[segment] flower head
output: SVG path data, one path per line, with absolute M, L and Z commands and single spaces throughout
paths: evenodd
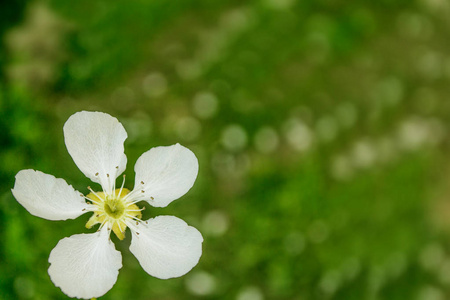
M 126 229 L 130 228 L 132 236 L 130 249 L 146 272 L 158 278 L 165 279 L 182 276 L 188 272 L 197 264 L 202 253 L 203 238 L 198 230 L 188 225 L 182 220 L 173 216 L 160 216 L 143 221 L 141 211 L 137 203 L 144 200 L 154 207 L 163 207 L 182 196 L 192 187 L 198 172 L 198 161 L 194 154 L 188 149 L 178 144 L 166 147 L 155 147 L 141 155 L 135 165 L 136 178 L 133 191 L 124 188 L 125 176 L 121 187 L 116 187 L 116 179 L 125 170 L 127 159 L 124 153 L 124 144 L 127 134 L 121 123 L 115 118 L 105 113 L 81 111 L 71 116 L 64 125 L 65 142 L 69 153 L 81 171 L 93 181 L 101 185 L 102 191 L 95 191 L 89 187 L 90 193 L 85 196 L 63 180 L 36 170 L 22 170 L 16 176 L 16 181 L 12 192 L 17 201 L 33 215 L 50 220 L 60 220 L 73 219 L 87 212 L 93 213 L 86 225 L 87 229 L 100 224 L 97 232 L 89 234 L 77 234 L 59 241 L 55 248 L 51 251 L 49 259 L 50 265 L 48 272 L 54 284 L 70 297 L 85 298 L 100 297 L 112 288 L 117 279 L 118 271 L 122 266 L 121 255 L 109 238 L 112 230 L 120 240 L 125 238 Z

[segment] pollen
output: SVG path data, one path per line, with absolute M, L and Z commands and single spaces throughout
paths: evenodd
M 104 192 L 96 192 L 92 191 L 86 197 L 92 206 L 93 214 L 86 224 L 86 228 L 91 228 L 97 224 L 101 224 L 101 227 L 106 226 L 112 230 L 120 240 L 124 240 L 127 225 L 134 221 L 139 222 L 142 217 L 141 210 L 134 202 L 130 201 L 127 196 L 130 192 L 127 188 L 115 189 L 111 194 L 107 194 Z

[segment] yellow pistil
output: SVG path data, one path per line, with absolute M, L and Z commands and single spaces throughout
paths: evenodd
M 86 228 L 90 229 L 93 226 L 100 223 L 105 225 L 112 229 L 112 230 L 120 240 L 123 240 L 125 236 L 125 231 L 127 227 L 126 221 L 132 221 L 134 218 L 141 219 L 142 215 L 138 206 L 127 201 L 124 197 L 130 192 L 128 189 L 123 188 L 121 189 L 116 189 L 113 195 L 108 195 L 103 192 L 94 193 L 92 192 L 86 196 L 88 198 L 92 200 L 92 205 L 96 206 L 94 213 L 86 224 Z

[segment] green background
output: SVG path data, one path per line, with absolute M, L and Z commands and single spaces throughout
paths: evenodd
M 134 181 L 133 165 L 140 154 L 155 146 L 181 143 L 198 155 L 200 170 L 195 185 L 187 194 L 164 209 L 147 206 L 144 218 L 165 214 L 178 216 L 200 230 L 204 236 L 203 255 L 197 267 L 180 279 L 160 280 L 146 274 L 129 251 L 130 235 L 122 242 L 112 237 L 124 260 L 116 285 L 102 299 L 234 299 L 241 300 L 292 299 L 394 299 L 442 300 L 450 298 L 450 162 L 448 158 L 450 109 L 450 3 L 444 0 L 397 1 L 283 0 L 225 1 L 192 0 L 176 1 L 28 1 L 4 1 L 0 5 L 0 193 L 0 299 L 67 299 L 48 277 L 48 254 L 62 237 L 94 231 L 83 228 L 90 215 L 63 222 L 50 221 L 31 216 L 11 195 L 15 173 L 28 167 L 62 178 L 86 195 L 88 184 L 98 190 L 77 168 L 65 148 L 62 127 L 68 117 L 79 110 L 104 111 L 118 118 L 129 134 L 124 146 L 128 159 L 126 188 Z

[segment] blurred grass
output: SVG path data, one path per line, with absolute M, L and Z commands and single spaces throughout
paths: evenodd
M 115 244 L 123 255 L 123 265 L 116 286 L 101 299 L 234 299 L 245 300 L 278 299 L 448 299 L 450 292 L 449 223 L 436 225 L 436 219 L 446 219 L 447 211 L 433 208 L 448 200 L 447 169 L 450 63 L 447 57 L 450 7 L 445 1 L 314 1 L 269 0 L 261 1 L 156 1 L 122 1 L 34 2 L 10 1 L 7 7 L 17 7 L 12 18 L 10 10 L 0 10 L 3 39 L 0 94 L 0 174 L 1 182 L 0 221 L 3 239 L 0 243 L 0 299 L 66 299 L 51 282 L 47 273 L 49 252 L 61 238 L 85 231 L 88 215 L 67 222 L 52 222 L 33 217 L 15 201 L 10 192 L 16 172 L 29 167 L 63 178 L 83 193 L 91 183 L 78 170 L 65 149 L 61 127 L 69 116 L 78 110 L 97 110 L 111 113 L 123 123 L 129 135 L 125 148 L 128 159 L 127 182 L 134 182 L 133 165 L 139 155 L 151 147 L 179 142 L 193 150 L 200 160 L 200 173 L 192 191 L 165 209 L 147 207 L 146 218 L 166 213 L 180 217 L 200 230 L 205 237 L 204 253 L 197 268 L 181 278 L 164 281 L 146 275 L 128 249 L 129 239 Z

